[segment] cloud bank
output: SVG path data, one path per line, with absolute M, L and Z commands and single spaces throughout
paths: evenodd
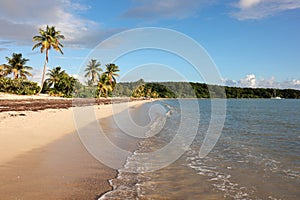
M 32 37 L 38 34 L 38 28 L 44 28 L 48 25 L 51 26 L 55 25 L 66 38 L 63 43 L 70 47 L 93 46 L 99 43 L 104 38 L 112 33 L 114 33 L 119 30 L 109 30 L 101 31 L 101 24 L 91 20 L 80 17 L 78 13 L 87 11 L 90 7 L 86 5 L 75 3 L 70 0 L 53 0 L 49 1 L 33 0 L 0 0 L 0 37 L 2 41 L 10 42 L 19 45 L 32 45 Z
M 190 17 L 195 17 L 202 8 L 207 7 L 213 5 L 226 4 L 224 6 L 231 5 L 231 11 L 229 11 L 230 15 L 239 20 L 258 19 L 262 19 L 266 17 L 272 16 L 285 11 L 292 10 L 300 8 L 300 0 L 234 0 L 230 3 L 227 1 L 223 2 L 212 0 L 166 0 L 162 1 L 154 0 L 132 0 L 133 6 L 122 14 L 121 17 L 127 19 L 142 19 L 146 20 L 165 19 L 182 19 Z
M 300 1 L 298 0 L 238 0 L 240 1 L 232 5 L 238 10 L 236 11 L 231 13 L 232 16 L 240 20 L 255 19 L 260 19 L 278 14 L 279 13 L 290 10 L 299 9 L 300 7 Z
M 225 79 L 223 81 L 224 85 L 228 86 L 239 87 L 261 88 L 270 88 L 289 89 L 295 89 L 300 90 L 300 80 L 294 79 L 295 80 L 284 81 L 282 82 L 276 81 L 274 77 L 272 77 L 269 79 L 261 78 L 257 78 L 256 75 L 252 74 L 249 74 L 245 77 L 236 81 L 237 80 Z

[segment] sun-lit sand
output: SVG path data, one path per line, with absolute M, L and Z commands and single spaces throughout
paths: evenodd
M 77 136 L 76 131 L 73 112 L 75 108 L 68 109 L 51 109 L 34 112 L 30 111 L 10 112 L 4 112 L 0 113 L 0 175 L 0 194 L 7 194 L 6 198 L 23 198 L 38 199 L 42 195 L 49 195 L 47 199 L 61 199 L 62 196 L 69 197 L 72 193 L 76 199 L 77 192 L 81 199 L 91 197 L 93 189 L 99 193 L 107 191 L 110 187 L 106 180 L 115 175 L 115 171 L 110 169 L 96 161 L 88 154 Z M 128 106 L 132 107 L 139 106 L 147 101 L 134 101 L 136 102 L 123 103 L 127 106 L 119 106 L 117 111 L 110 105 L 94 106 L 96 119 L 100 120 L 122 111 Z M 98 176 L 99 180 L 97 180 L 98 188 L 94 188 L 90 185 L 95 176 Z M 84 187 L 90 194 L 86 194 L 77 190 Z M 51 187 L 56 190 L 61 190 L 60 193 L 51 193 Z M 45 185 L 43 190 L 37 189 L 37 185 Z M 69 187 L 60 187 L 67 182 L 71 184 Z M 5 99 L 14 98 L 15 96 L 6 95 Z M 33 96 L 33 98 L 47 98 L 45 97 L 39 97 Z M 80 179 L 86 179 L 81 184 Z M 90 166 L 93 170 L 87 171 Z M 93 171 L 99 168 L 100 171 Z M 73 185 L 74 180 L 77 184 Z M 12 180 L 19 180 L 15 182 Z M 3 95 L 0 99 L 4 98 Z M 21 177 L 27 177 L 26 179 Z
M 12 99 L 16 100 L 27 99 L 65 99 L 63 98 L 50 96 L 46 94 L 34 95 L 19 95 L 4 93 L 0 92 L 0 100 Z
M 76 131 L 74 123 L 73 107 L 68 109 L 50 109 L 36 112 L 28 111 L 22 111 L 18 112 L 14 111 L 0 113 L 0 164 L 8 161 L 21 154 L 36 148 L 38 148 L 50 143 L 64 136 L 65 135 Z M 112 109 L 112 105 L 102 105 L 100 106 L 94 106 L 95 108 L 97 119 L 104 118 L 113 115 L 116 111 Z M 133 102 L 129 102 L 128 106 L 138 105 L 144 103 L 144 101 L 137 101 Z M 121 108 L 126 109 L 127 105 Z M 120 113 L 122 110 L 117 109 Z

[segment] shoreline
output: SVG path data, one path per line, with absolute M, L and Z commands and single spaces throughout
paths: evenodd
M 116 97 L 110 98 L 69 98 L 53 97 L 45 95 L 38 96 L 32 95 L 26 96 L 28 95 L 17 95 L 2 93 L 0 93 L 0 112 L 17 111 L 36 111 L 50 109 L 65 109 L 74 107 L 78 107 L 98 105 L 102 105 L 122 103 L 130 102 L 135 101 L 143 101 L 148 99 L 142 98 Z
M 84 198 L 88 199 L 92 196 L 97 199 L 106 192 L 112 189 L 108 181 L 117 176 L 117 170 L 107 167 L 96 160 L 90 155 L 80 141 L 73 123 L 73 108 L 66 109 L 49 109 L 38 111 L 16 111 L 0 112 L 0 175 L 1 194 L 5 194 L 7 198 L 39 199 L 46 194 L 48 199 L 69 199 L 69 197 L 76 199 L 80 199 Z M 112 104 L 106 105 L 94 106 L 96 118 L 105 124 L 106 121 L 116 113 L 112 113 Z M 128 106 L 135 108 L 150 101 L 135 101 L 133 102 L 128 102 Z M 57 194 L 52 194 L 54 188 L 58 190 Z M 106 128 L 110 130 L 109 123 Z M 44 186 L 41 190 L 40 186 Z

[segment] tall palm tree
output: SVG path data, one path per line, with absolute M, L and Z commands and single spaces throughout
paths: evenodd
M 97 83 L 97 82 L 100 77 L 100 73 L 102 70 L 100 67 L 101 65 L 99 61 L 98 63 L 96 59 L 91 59 L 85 70 L 86 74 L 84 75 L 86 78 L 90 78 L 92 79 L 88 80 L 88 85 L 90 86 L 96 83 Z
M 104 73 L 107 75 L 109 83 L 113 90 L 116 84 L 116 80 L 115 76 L 120 76 L 116 73 L 120 71 L 118 66 L 114 64 L 110 63 L 111 64 L 106 64 L 106 71 Z
M 39 30 L 39 35 L 33 37 L 33 41 L 38 43 L 36 43 L 33 47 L 32 50 L 39 47 L 42 54 L 45 50 L 45 54 L 46 56 L 45 60 L 42 77 L 41 86 L 41 90 L 37 93 L 39 94 L 42 90 L 43 85 L 48 61 L 49 50 L 52 48 L 58 51 L 62 54 L 63 54 L 62 49 L 60 49 L 64 46 L 58 41 L 61 39 L 65 39 L 65 37 L 64 36 L 60 34 L 60 31 L 56 31 L 54 26 L 50 27 L 47 24 L 46 30 L 40 29 Z
M 26 66 L 26 64 L 29 60 L 30 59 L 22 58 L 22 54 L 13 53 L 11 59 L 10 57 L 6 57 L 8 64 L 4 64 L 4 70 L 3 74 L 6 75 L 13 73 L 14 79 L 20 78 L 27 79 L 27 76 L 32 76 L 32 74 L 26 70 L 32 70 L 32 67 L 28 66 Z

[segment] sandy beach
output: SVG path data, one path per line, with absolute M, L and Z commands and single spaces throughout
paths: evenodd
M 0 113 L 0 189 L 1 199 L 95 199 L 102 193 L 112 188 L 106 181 L 116 175 L 116 171 L 107 167 L 96 160 L 88 153 L 77 135 L 73 118 L 73 107 L 66 109 L 49 109 L 35 112 L 29 111 L 12 111 Z M 105 122 L 113 113 L 112 105 L 101 105 L 99 106 L 94 106 L 96 118 L 100 121 Z M 146 101 L 137 101 L 133 102 L 129 102 L 128 106 L 132 107 L 140 105 Z M 122 111 L 122 108 L 117 111 Z

